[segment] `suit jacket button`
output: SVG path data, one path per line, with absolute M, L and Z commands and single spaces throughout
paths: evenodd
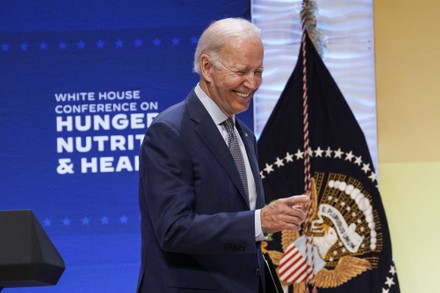
M 261 271 L 258 267 L 255 272 L 255 275 L 258 277 L 262 276 L 261 275 Z

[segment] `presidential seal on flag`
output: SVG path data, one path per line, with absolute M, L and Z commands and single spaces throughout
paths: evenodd
M 314 212 L 312 215 L 311 230 L 313 242 L 312 249 L 307 248 L 306 235 L 289 231 L 282 231 L 283 251 L 267 250 L 277 268 L 277 272 L 281 282 L 285 285 L 296 284 L 296 292 L 303 292 L 301 289 L 306 281 L 320 288 L 332 288 L 337 287 L 368 270 L 378 266 L 378 258 L 373 256 L 372 252 L 381 250 L 383 241 L 381 233 L 377 234 L 376 227 L 380 225 L 378 214 L 374 213 L 371 202 L 371 197 L 359 181 L 347 175 L 316 173 L 317 185 L 313 179 L 312 187 Z M 321 196 L 317 196 L 318 190 Z

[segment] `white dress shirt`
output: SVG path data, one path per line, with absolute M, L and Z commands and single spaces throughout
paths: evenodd
M 195 88 L 195 92 L 197 96 L 213 120 L 217 127 L 226 144 L 228 139 L 228 135 L 226 130 L 221 124 L 228 118 L 221 110 L 213 100 L 201 89 L 199 83 Z M 249 200 L 250 208 L 255 211 L 255 235 L 257 242 L 266 239 L 263 233 L 261 227 L 260 210 L 255 210 L 257 197 L 255 181 L 250 165 L 249 159 L 244 159 L 246 174 L 248 185 Z M 243 142 L 236 128 L 234 127 L 240 148 L 243 158 L 248 158 L 246 150 Z M 235 123 L 235 116 L 232 116 L 233 119 Z

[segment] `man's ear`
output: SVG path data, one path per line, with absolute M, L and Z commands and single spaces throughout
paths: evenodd
M 202 54 L 200 58 L 200 72 L 203 79 L 207 82 L 211 82 L 212 80 L 211 71 L 213 66 L 211 62 L 209 60 L 207 55 L 206 54 Z

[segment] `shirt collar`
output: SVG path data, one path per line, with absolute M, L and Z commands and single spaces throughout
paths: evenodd
M 221 110 L 218 106 L 201 88 L 199 82 L 195 88 L 195 92 L 197 96 L 213 120 L 216 125 L 220 125 L 223 122 L 228 118 Z M 235 115 L 231 118 L 233 118 L 235 124 Z

